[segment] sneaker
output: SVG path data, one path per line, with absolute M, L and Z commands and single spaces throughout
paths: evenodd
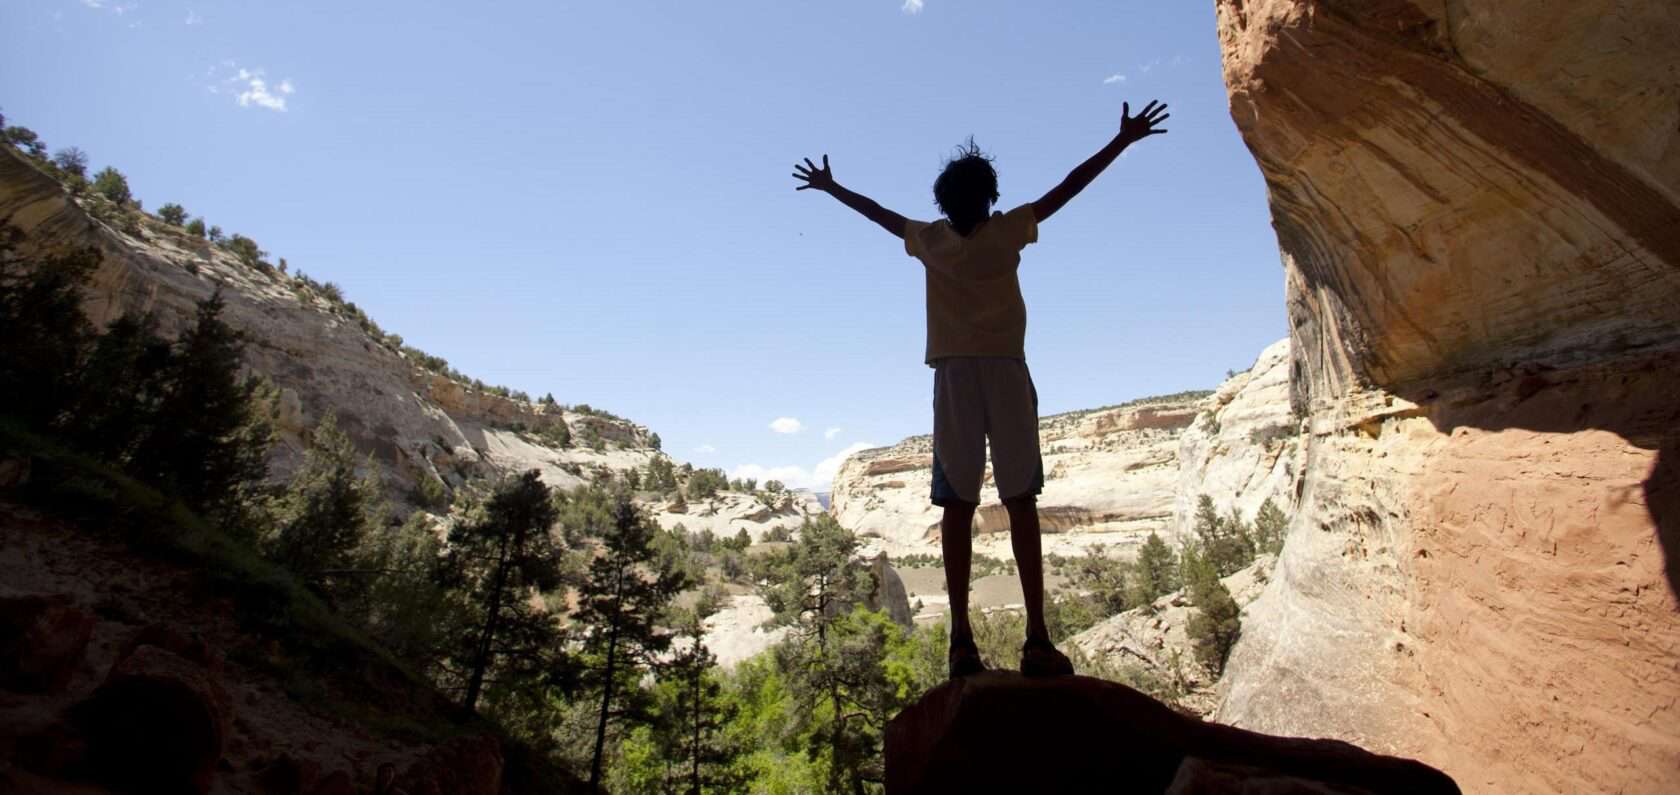
M 970 640 L 965 642 L 953 641 L 948 654 L 949 678 L 955 679 L 985 671 L 987 667 L 984 663 L 975 644 Z
M 1042 677 L 1074 675 L 1074 669 L 1068 657 L 1056 649 L 1048 640 L 1038 639 L 1030 639 L 1022 646 L 1021 671 L 1027 677 Z

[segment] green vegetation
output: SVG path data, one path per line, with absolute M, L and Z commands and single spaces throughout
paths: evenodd
M 366 582 L 356 567 L 356 554 L 383 524 L 386 509 L 371 460 L 357 455 L 349 438 L 337 428 L 335 415 L 328 413 L 314 430 L 306 459 L 273 512 L 278 532 L 271 544 L 270 556 L 312 586 L 334 594 L 343 594 Z
M 187 212 L 181 205 L 175 203 L 166 203 L 157 210 L 158 217 L 167 223 L 173 226 L 181 226 L 185 223 Z
M 95 174 L 93 181 L 93 188 L 96 193 L 119 206 L 129 204 L 133 199 L 126 177 L 113 167 L 107 166 Z

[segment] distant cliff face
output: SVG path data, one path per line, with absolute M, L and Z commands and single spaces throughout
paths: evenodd
M 1070 552 L 1091 543 L 1129 544 L 1141 541 L 1150 530 L 1164 528 L 1172 518 L 1179 438 L 1204 406 L 1205 398 L 1191 397 L 1047 417 L 1039 425 L 1046 480 L 1039 504 L 1047 551 Z M 834 480 L 831 511 L 845 528 L 878 540 L 878 546 L 892 554 L 923 553 L 938 549 L 940 509 L 930 504 L 932 437 L 911 437 L 891 447 L 862 451 L 844 461 Z M 1009 556 L 1007 536 L 986 537 L 1009 529 L 1007 517 L 999 503 L 988 471 L 976 526 L 981 551 Z
M 1234 508 L 1248 521 L 1262 501 L 1271 498 L 1287 511 L 1292 506 L 1300 465 L 1299 420 L 1292 415 L 1289 400 L 1289 342 L 1283 339 L 1265 349 L 1250 370 L 1230 377 L 1214 392 L 1167 398 L 1148 398 L 1119 406 L 1041 418 L 1040 437 L 1047 482 L 1039 504 L 1045 551 L 1069 554 L 1100 543 L 1125 553 L 1154 531 L 1171 541 L 1192 530 L 1192 517 L 1199 495 L 1209 495 L 1223 516 Z M 875 546 L 894 554 L 938 553 L 940 509 L 930 504 L 932 438 L 918 435 L 890 447 L 858 452 L 845 461 L 835 476 L 831 511 L 843 526 L 872 539 Z M 976 524 L 976 550 L 1006 559 L 1012 555 L 1006 533 L 1009 524 L 988 475 Z
M 1249 610 L 1227 673 L 1221 718 L 1264 730 L 1335 736 L 1413 754 L 1456 775 L 1474 791 L 1672 791 L 1680 784 L 1680 433 L 1680 86 L 1680 10 L 1671 3 L 1347 0 L 1219 0 L 1218 20 L 1232 114 L 1266 179 L 1288 287 L 1292 401 L 1308 419 L 1299 506 L 1271 584 Z
M 300 456 L 308 430 L 329 410 L 362 451 L 373 454 L 394 494 L 404 493 L 424 472 L 457 484 L 468 477 L 537 468 L 552 486 L 579 486 L 593 470 L 643 467 L 654 453 L 647 429 L 620 420 L 512 399 L 480 390 L 425 369 L 372 336 L 343 311 L 289 275 L 246 266 L 225 249 L 189 237 L 151 218 L 127 232 L 94 219 L 54 180 L 38 171 L 8 147 L 0 147 L 0 217 L 25 230 L 32 245 L 93 245 L 103 253 L 103 264 L 94 276 L 86 309 L 95 323 L 107 323 L 127 312 L 153 312 L 164 332 L 172 336 L 191 323 L 196 302 L 220 290 L 228 322 L 248 335 L 246 364 L 282 389 L 274 474 L 283 477 Z M 562 449 L 544 440 L 539 432 L 562 417 L 572 430 L 573 445 Z M 604 442 L 602 451 L 590 450 L 581 440 L 591 432 Z

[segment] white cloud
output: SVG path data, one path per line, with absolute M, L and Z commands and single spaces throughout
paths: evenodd
M 111 0 L 81 0 L 82 4 L 90 9 L 103 10 L 109 10 L 118 15 L 122 15 L 137 8 L 139 3 L 133 2 L 111 2 Z
M 296 88 L 288 77 L 271 87 L 262 68 L 250 69 L 239 67 L 232 60 L 221 63 L 229 72 L 228 76 L 214 81 L 208 89 L 213 93 L 232 93 L 239 107 L 256 107 L 284 113 L 288 108 L 288 97 L 296 93 Z M 213 66 L 211 71 L 212 77 L 221 70 Z
M 801 431 L 804 427 L 800 420 L 790 417 L 778 417 L 769 424 L 770 429 L 779 434 L 795 434 Z
M 924 4 L 924 0 L 905 0 L 901 8 L 902 13 L 913 15 L 918 14 L 922 11 Z
M 756 464 L 744 464 L 736 466 L 729 474 L 731 479 L 752 478 L 762 483 L 769 480 L 778 480 L 791 487 L 825 491 L 831 489 L 835 474 L 847 458 L 856 452 L 874 447 L 871 442 L 857 442 L 818 463 L 810 469 L 796 465 L 789 465 L 769 467 Z
M 185 25 L 192 26 L 198 25 L 203 23 L 203 18 L 196 11 L 189 9 L 185 18 L 184 23 Z
M 1162 63 L 1160 58 L 1156 58 L 1139 66 L 1139 71 L 1147 74 L 1154 68 Z
M 825 440 L 832 440 L 842 432 L 842 428 L 838 427 L 831 427 L 825 430 L 824 435 Z
M 1114 73 L 1109 76 L 1102 81 L 1104 85 L 1125 82 L 1127 78 L 1124 74 Z
M 694 452 L 704 454 L 716 453 L 717 449 L 711 444 L 702 444 L 694 449 Z

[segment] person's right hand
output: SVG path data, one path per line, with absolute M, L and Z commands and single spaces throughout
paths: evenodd
M 829 167 L 828 156 L 823 154 L 823 166 L 819 168 L 808 158 L 804 158 L 804 165 L 798 164 L 794 166 L 796 171 L 791 175 L 797 179 L 803 180 L 806 184 L 800 185 L 795 190 L 816 189 L 827 192 L 836 185 Z
M 1158 129 L 1153 126 L 1164 121 L 1171 116 L 1166 111 L 1167 105 L 1152 101 L 1135 117 L 1129 115 L 1129 103 L 1123 103 L 1123 118 L 1119 134 L 1130 143 L 1151 135 L 1167 133 L 1167 129 Z

